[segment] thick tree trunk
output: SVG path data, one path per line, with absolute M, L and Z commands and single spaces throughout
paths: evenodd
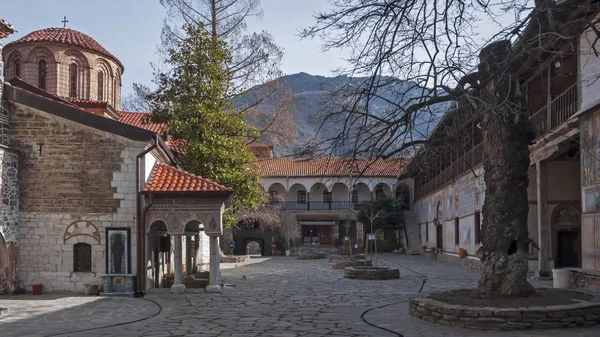
M 527 282 L 528 262 L 528 229 L 527 225 L 528 209 L 527 187 L 528 183 L 529 152 L 528 147 L 532 139 L 532 127 L 525 107 L 523 95 L 520 91 L 518 78 L 506 61 L 510 59 L 511 45 L 509 41 L 500 41 L 487 46 L 480 54 L 480 72 L 484 87 L 482 92 L 484 119 L 482 124 L 484 138 L 485 202 L 482 209 L 483 220 L 482 229 L 482 246 L 479 251 L 482 267 L 478 290 L 481 295 L 527 296 L 535 292 L 533 286 Z

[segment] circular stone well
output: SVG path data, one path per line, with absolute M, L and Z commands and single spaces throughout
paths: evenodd
M 409 315 L 432 323 L 477 330 L 506 330 L 547 329 L 581 327 L 596 325 L 600 323 L 600 302 L 590 302 L 593 296 L 578 292 L 562 290 L 562 294 L 555 289 L 537 289 L 538 298 L 523 298 L 473 299 L 461 292 L 465 292 L 467 290 L 460 290 L 442 293 L 435 293 L 423 298 L 409 298 Z M 509 301 L 522 301 L 513 304 Z M 449 295 L 454 295 L 455 301 Z M 478 303 L 479 299 L 483 303 Z M 553 306 L 552 301 L 556 301 Z
M 322 259 L 326 259 L 326 255 L 325 253 L 315 252 L 308 252 L 300 254 L 297 257 L 298 260 L 307 260 Z
M 359 254 L 355 255 L 331 255 L 329 259 L 331 263 L 332 262 L 338 260 L 363 260 L 365 259 L 365 255 L 363 254 Z
M 383 267 L 355 266 L 357 267 L 346 267 L 344 270 L 344 278 L 360 279 L 371 280 L 378 280 L 399 279 L 400 275 L 399 273 L 399 269 L 394 269 Z
M 332 263 L 332 268 L 335 269 L 343 269 L 347 267 L 372 266 L 372 261 L 368 260 L 366 262 L 363 258 L 362 260 L 356 259 L 337 259 L 339 260 L 334 260 Z

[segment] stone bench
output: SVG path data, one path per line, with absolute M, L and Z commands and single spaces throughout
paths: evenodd
M 299 254 L 297 257 L 298 260 L 307 260 L 322 259 L 326 259 L 326 255 L 325 253 L 315 252 L 304 252 L 306 253 Z
M 600 272 L 585 269 L 577 268 L 569 268 L 570 271 L 569 274 L 570 281 L 572 286 L 576 288 L 582 288 L 591 291 L 600 291 Z
M 373 267 L 357 266 L 355 267 L 346 267 L 344 270 L 344 278 L 358 279 L 371 280 L 381 280 L 398 279 L 400 276 L 399 269 L 393 269 L 381 267 Z
M 514 308 L 475 307 L 449 304 L 428 298 L 409 298 L 409 315 L 431 323 L 477 330 L 512 330 L 535 329 L 546 329 L 594 326 L 600 322 L 600 303 L 584 302 L 571 304 L 540 307 Z

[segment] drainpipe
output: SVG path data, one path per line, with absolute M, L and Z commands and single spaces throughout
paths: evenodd
M 136 296 L 143 296 L 145 289 L 145 264 L 144 260 L 145 250 L 145 235 L 144 224 L 142 220 L 141 203 L 141 160 L 145 155 L 158 147 L 159 143 L 158 136 L 154 135 L 154 143 L 136 156 L 136 217 L 135 215 L 137 234 L 137 251 L 136 274 L 137 274 L 136 281 Z

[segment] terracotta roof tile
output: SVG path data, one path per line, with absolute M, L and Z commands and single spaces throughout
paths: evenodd
M 117 58 L 103 47 L 95 40 L 89 36 L 78 31 L 67 28 L 48 28 L 46 29 L 38 30 L 30 33 L 19 39 L 7 44 L 5 48 L 15 44 L 30 42 L 50 42 L 66 44 L 75 46 L 94 52 L 112 59 L 117 62 L 124 72 L 124 66 Z
M 342 158 L 332 158 L 321 157 L 312 159 L 300 158 L 282 158 L 264 159 L 258 161 L 258 168 L 260 175 L 264 177 L 275 176 L 397 176 L 401 174 L 403 169 L 408 162 L 404 159 L 397 158 L 379 159 L 372 159 L 354 160 Z
M 155 192 L 188 192 L 231 191 L 231 189 L 204 178 L 166 164 L 156 164 L 151 174 L 149 181 L 144 190 L 144 191 Z
M 133 112 L 119 111 L 120 118 L 119 120 L 124 123 L 158 133 L 161 133 L 165 131 L 166 127 L 164 124 L 160 124 L 154 123 L 150 120 L 150 114 L 143 112 Z
M 0 38 L 3 38 L 15 32 L 14 28 L 12 25 L 2 18 L 0 18 Z

